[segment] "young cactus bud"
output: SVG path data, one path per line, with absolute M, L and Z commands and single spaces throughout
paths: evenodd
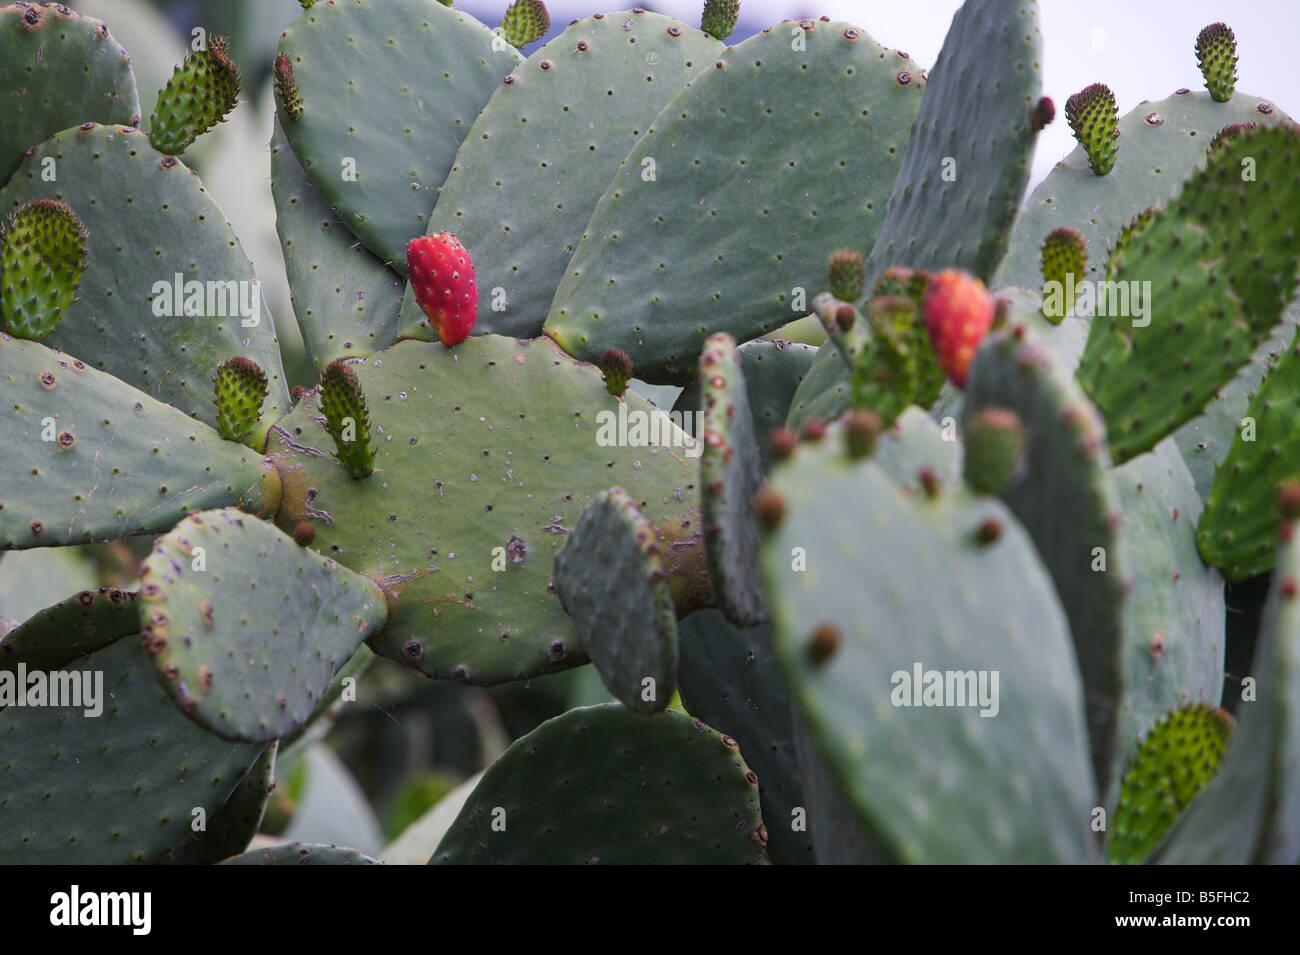
M 607 392 L 616 397 L 620 397 L 627 391 L 628 385 L 633 375 L 633 365 L 631 359 L 626 353 L 616 349 L 609 349 L 601 356 L 600 367 Z
M 1025 434 L 1021 419 L 1011 410 L 1000 408 L 987 408 L 975 414 L 966 429 L 963 463 L 963 476 L 968 486 L 980 493 L 999 495 L 1010 486 L 1024 462 Z
M 16 209 L 3 234 L 3 248 L 0 252 L 0 312 L 6 332 L 14 337 L 37 340 L 54 330 L 66 309 L 76 300 L 76 293 L 86 268 L 87 237 L 81 222 L 69 206 L 59 201 L 44 199 L 31 201 Z
M 701 29 L 706 33 L 721 41 L 725 41 L 733 32 L 737 23 L 739 10 L 739 0 L 705 0 L 702 16 Z
M 228 55 L 228 38 L 215 36 L 209 39 L 206 49 L 195 51 L 178 67 L 159 94 L 151 119 L 150 142 L 161 152 L 174 156 L 179 155 L 203 132 L 221 122 L 236 105 L 240 88 L 240 72 Z
M 337 359 L 329 364 L 322 373 L 320 381 L 320 405 L 327 431 L 335 442 L 338 458 L 352 478 L 360 480 L 374 472 L 375 453 L 370 442 L 370 431 L 366 401 L 354 369 L 345 359 Z
M 1092 171 L 1099 176 L 1106 175 L 1113 168 L 1118 148 L 1117 141 L 1119 135 L 1117 106 L 1114 95 L 1107 85 L 1096 83 L 1069 97 L 1066 104 L 1066 117 L 1074 136 L 1086 151 Z
M 1212 139 L 1207 151 L 1208 157 L 1213 157 L 1217 150 L 1231 141 L 1255 128 L 1256 123 L 1236 123 L 1223 127 Z
M 217 417 L 217 430 L 224 440 L 243 442 L 247 439 L 261 413 L 261 409 L 268 390 L 267 376 L 256 362 L 241 356 L 229 359 L 218 366 L 213 379 Z
M 1225 23 L 1219 22 L 1207 26 L 1200 31 L 1195 46 L 1198 63 L 1211 98 L 1219 102 L 1227 102 L 1235 91 L 1237 55 L 1234 32 Z
M 1053 324 L 1059 324 L 1073 309 L 1077 285 L 1084 278 L 1087 259 L 1086 241 L 1081 233 L 1071 228 L 1061 227 L 1048 234 L 1044 240 L 1041 250 L 1041 266 L 1043 281 L 1043 316 Z
M 279 54 L 274 61 L 274 89 L 281 112 L 296 122 L 303 114 L 303 102 L 295 81 L 291 60 L 287 54 Z
M 872 292 L 872 298 L 895 296 L 905 296 L 920 306 L 932 274 L 925 270 L 895 266 L 889 268 L 877 279 Z
M 831 256 L 828 268 L 830 292 L 835 298 L 844 302 L 855 302 L 861 296 L 865 280 L 865 264 L 860 253 L 853 251 L 838 251 Z
M 518 49 L 543 37 L 551 27 L 550 15 L 542 0 L 515 0 L 507 10 L 499 29 L 501 33 L 509 43 Z

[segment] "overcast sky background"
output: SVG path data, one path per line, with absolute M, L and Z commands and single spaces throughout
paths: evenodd
M 1238 90 L 1272 100 L 1292 117 L 1300 117 L 1300 68 L 1297 64 L 1297 45 L 1300 41 L 1300 0 L 1039 0 L 1040 26 L 1043 38 L 1043 87 L 1056 104 L 1058 117 L 1039 137 L 1030 187 L 1075 146 L 1062 110 L 1068 96 L 1093 82 L 1105 82 L 1115 93 L 1121 115 L 1142 101 L 1163 99 L 1179 87 L 1204 89 L 1193 49 L 1200 28 L 1221 19 L 1233 28 L 1239 48 Z M 903 50 L 927 69 L 934 64 L 960 0 L 741 0 L 741 26 L 730 43 L 784 19 L 827 16 L 861 27 L 883 46 Z M 594 0 L 547 0 L 555 30 L 610 5 Z M 650 0 L 639 5 L 697 26 L 704 0 Z M 458 0 L 457 5 L 495 26 L 506 0 Z M 1094 50 L 1094 34 L 1100 29 L 1103 49 Z

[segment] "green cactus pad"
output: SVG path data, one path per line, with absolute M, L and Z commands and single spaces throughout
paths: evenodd
M 1145 862 L 1179 815 L 1214 776 L 1219 768 L 1232 731 L 1233 719 L 1226 711 L 1205 705 L 1194 705 L 1173 711 L 1151 727 L 1124 775 L 1119 801 L 1115 809 L 1108 845 L 1108 860 L 1116 864 L 1141 864 Z
M 1237 725 L 1219 774 L 1180 817 L 1154 860 L 1161 863 L 1228 864 L 1300 864 L 1300 599 L 1300 527 L 1294 522 L 1282 525 L 1282 540 L 1249 676 L 1255 681 L 1251 700 L 1241 699 L 1237 709 Z M 1243 694 L 1245 689 L 1230 684 L 1227 693 Z
M 701 25 L 703 31 L 719 40 L 725 41 L 734 31 L 738 18 L 740 5 L 739 0 L 704 0 Z
M 159 94 L 150 122 L 149 140 L 157 151 L 174 156 L 182 154 L 199 135 L 221 122 L 237 103 L 240 87 L 240 73 L 229 54 L 228 37 L 214 36 L 208 40 L 205 48 L 191 52 L 173 74 Z
M 1278 126 L 1252 129 L 1218 149 L 1206 168 L 1191 178 L 1176 199 L 1111 254 L 1105 278 L 1126 291 L 1130 281 L 1146 286 L 1144 316 L 1098 315 L 1093 322 L 1077 379 L 1105 417 L 1114 459 L 1120 463 L 1144 451 L 1197 415 L 1220 387 L 1231 379 L 1278 323 L 1294 288 L 1300 253 L 1300 236 L 1280 210 L 1300 206 L 1300 129 Z M 1254 181 L 1242 181 L 1247 167 L 1256 168 Z
M 1092 172 L 1099 176 L 1106 176 L 1114 167 L 1119 147 L 1118 111 L 1114 94 L 1105 84 L 1095 83 L 1068 97 L 1065 109 L 1067 120 L 1075 138 L 1085 150 Z
M 1072 312 L 1077 294 L 1077 284 L 1085 279 L 1088 254 L 1086 242 L 1081 233 L 1069 227 L 1061 227 L 1048 234 L 1043 241 L 1041 256 L 1044 301 L 1042 313 L 1049 322 L 1058 325 Z
M 934 498 L 906 497 L 871 459 L 851 463 L 835 442 L 804 446 L 771 476 L 772 488 L 786 500 L 787 514 L 779 529 L 763 541 L 763 564 L 776 647 L 797 705 L 842 796 L 887 859 L 906 862 L 1094 861 L 1098 853 L 1087 819 L 1095 798 L 1083 719 L 1082 695 L 1065 615 L 1027 534 L 998 499 L 973 497 L 957 487 Z M 917 666 L 938 673 L 987 671 L 999 675 L 998 715 L 983 719 L 978 706 L 894 706 L 917 699 L 906 688 Z M 976 535 L 992 520 L 1000 530 L 996 542 L 981 542 Z
M 680 22 L 656 13 L 640 12 L 624 16 L 612 14 L 580 19 L 531 55 L 492 95 L 457 154 L 429 222 L 428 233 L 451 230 L 472 253 L 481 296 L 475 331 L 525 338 L 540 334 L 552 299 L 601 194 L 628 153 L 667 102 L 722 53 L 723 45 Z M 431 340 L 433 335 L 409 288 L 401 307 L 402 336 Z M 544 176 L 545 189 L 531 185 Z
M 676 614 L 653 527 L 621 488 L 613 488 L 587 506 L 554 561 L 554 587 L 564 608 L 572 616 L 581 644 L 612 695 L 636 712 L 653 713 L 666 709 L 675 691 L 678 650 Z
M 990 286 L 1008 285 L 1041 288 L 1041 248 L 1045 237 L 1055 229 L 1069 227 L 1082 234 L 1089 252 L 1086 277 L 1095 281 L 1105 277 L 1107 256 L 1122 228 L 1145 209 L 1162 207 L 1177 193 L 1186 179 L 1206 164 L 1207 147 L 1220 129 L 1235 124 L 1252 122 L 1272 126 L 1287 117 L 1270 102 L 1238 93 L 1229 104 L 1216 103 L 1205 93 L 1183 89 L 1163 100 L 1139 105 L 1118 120 L 1124 156 L 1107 176 L 1099 177 L 1091 171 L 1085 149 L 1080 145 L 1061 160 L 1034 190 L 1016 220 L 1007 254 Z
M 322 373 L 318 390 L 321 410 L 326 430 L 334 441 L 336 455 L 352 478 L 358 480 L 368 477 L 374 470 L 375 452 L 372 441 L 369 413 L 366 400 L 355 372 L 348 360 L 338 359 L 328 365 Z
M 499 29 L 502 35 L 515 47 L 522 47 L 541 38 L 549 31 L 551 24 L 550 16 L 542 0 L 514 0 L 506 12 Z
M 386 864 L 355 849 L 313 843 L 293 842 L 283 845 L 249 851 L 225 860 L 219 864 L 228 865 L 379 865 Z
M 794 742 L 790 696 L 773 650 L 771 633 L 768 627 L 737 628 L 717 610 L 701 610 L 681 621 L 679 679 L 682 702 L 688 712 L 736 740 L 748 764 L 758 774 L 760 801 L 768 835 L 768 851 L 774 864 L 808 864 L 814 861 L 811 833 L 796 812 L 807 805 Z
M 913 406 L 906 409 L 878 439 L 874 453 L 874 461 L 906 494 L 917 495 L 923 494 L 922 479 L 923 472 L 936 479 L 940 487 L 956 487 L 961 480 L 963 467 L 963 447 L 956 437 L 956 420 L 939 424 L 919 408 Z
M 0 88 L 7 94 L 0 98 L 0 183 L 6 182 L 17 169 L 26 151 L 59 131 L 89 121 L 136 126 L 140 121 L 140 105 L 128 55 L 103 22 L 60 6 L 11 3 L 0 8 L 0 48 L 5 51 L 0 63 Z
M 429 862 L 439 864 L 547 863 L 552 864 L 738 864 L 766 862 L 757 779 L 740 754 L 736 743 L 702 722 L 670 710 L 650 716 L 635 713 L 616 703 L 575 709 L 546 722 L 514 743 L 486 772 Z M 596 761 L 578 754 L 602 754 Z
M 278 51 L 289 56 L 305 109 L 302 118 L 283 127 L 294 151 L 314 184 L 350 231 L 384 263 L 405 275 L 407 242 L 425 231 L 436 196 L 475 117 L 503 78 L 523 60 L 516 50 L 471 16 L 431 0 L 347 0 L 306 9 L 282 34 Z
M 921 97 L 921 69 L 898 53 L 887 52 L 856 26 L 810 19 L 780 24 L 729 49 L 667 105 L 628 155 L 597 206 L 550 306 L 545 332 L 578 358 L 594 358 L 610 347 L 627 351 L 644 381 L 681 384 L 691 379 L 706 336 L 726 330 L 740 340 L 754 338 L 807 313 L 805 300 L 825 286 L 827 249 L 871 247 Z M 769 134 L 779 115 L 782 135 Z
M 1231 449 L 1216 473 L 1196 532 L 1201 558 L 1209 565 L 1219 567 L 1229 580 L 1241 580 L 1273 569 L 1277 519 L 1276 494 L 1284 482 L 1300 479 L 1300 346 L 1293 342 L 1265 379 L 1251 401 L 1244 418 L 1238 421 Z
M 746 400 L 750 410 L 762 470 L 765 474 L 771 467 L 770 435 L 784 425 L 794 393 L 816 357 L 818 349 L 812 346 L 776 339 L 758 339 L 740 345 L 736 350 L 745 384 Z M 698 380 L 682 390 L 673 407 L 673 413 L 682 417 L 683 428 L 695 435 L 700 406 L 700 384 Z
M 1295 339 L 1300 321 L 1300 299 L 1293 302 L 1278 325 L 1252 355 L 1250 360 L 1231 381 L 1222 387 L 1215 398 L 1207 404 L 1204 413 L 1183 425 L 1173 435 L 1191 472 L 1202 500 L 1208 499 L 1215 474 L 1235 443 L 1250 404 L 1266 378 Z
M 734 339 L 725 332 L 707 338 L 699 366 L 703 403 L 701 426 L 702 449 L 700 454 L 702 511 L 706 560 L 715 603 L 725 616 L 737 626 L 754 626 L 764 621 L 767 615 L 759 578 L 758 553 L 758 525 L 753 502 L 763 478 L 746 388 Z
M 337 358 L 367 355 L 393 344 L 397 337 L 397 319 L 403 284 L 397 275 L 357 242 L 309 179 L 277 124 L 271 144 L 272 191 L 276 207 L 276 226 L 290 282 L 293 306 L 310 360 L 320 370 Z
M 80 657 L 94 653 L 118 639 L 139 632 L 139 620 L 135 602 L 137 594 L 114 588 L 103 588 L 97 591 L 82 591 L 43 610 L 0 637 L 0 671 L 15 671 L 19 661 L 28 669 L 58 670 Z
M 274 432 L 270 443 L 288 489 L 277 520 L 287 532 L 309 517 L 316 524 L 315 548 L 388 587 L 395 599 L 385 631 L 370 641 L 373 650 L 432 676 L 488 684 L 520 679 L 585 663 L 568 617 L 549 588 L 554 555 L 593 496 L 613 485 L 624 487 L 659 531 L 689 520 L 680 537 L 661 545 L 670 559 L 670 583 L 697 581 L 673 561 L 691 562 L 703 573 L 702 545 L 693 511 L 698 505 L 697 465 L 684 445 L 690 439 L 632 391 L 621 401 L 607 394 L 598 369 L 571 361 L 548 339 L 525 343 L 498 336 L 474 336 L 450 350 L 436 343 L 405 342 L 353 366 L 368 398 L 377 454 L 375 475 L 363 482 L 353 481 L 330 454 L 332 442 L 320 422 L 319 395 L 310 392 Z M 601 441 L 617 441 L 620 407 L 634 413 L 621 437 L 643 446 L 607 446 Z M 670 446 L 647 447 L 649 423 L 660 424 Z
M 83 717 L 81 709 L 12 706 L 0 711 L 0 790 L 0 857 L 13 864 L 117 864 L 152 861 L 168 851 L 188 832 L 194 807 L 220 807 L 265 747 L 224 741 L 196 726 L 177 711 L 155 679 L 152 667 L 137 641 L 128 636 L 70 665 L 71 671 L 103 674 L 102 714 L 95 718 Z
M 818 865 L 880 865 L 889 863 L 889 856 L 876 839 L 858 820 L 857 814 L 833 777 L 826 762 L 817 752 L 806 723 L 795 714 L 793 718 L 794 730 L 794 745 L 807 813 L 807 822 L 815 859 Z
M 143 563 L 140 611 L 142 642 L 152 657 L 159 679 L 179 707 L 198 724 L 222 738 L 267 743 L 304 724 L 337 673 L 368 635 L 382 626 L 388 611 L 382 592 L 369 581 L 300 546 L 271 525 L 228 509 L 192 514 L 159 541 Z
M 1219 704 L 1223 689 L 1225 641 L 1225 606 L 1223 580 L 1217 571 L 1202 564 L 1196 551 L 1195 530 L 1201 510 L 1200 497 L 1175 442 L 1167 439 L 1150 452 L 1110 472 L 1124 519 L 1120 526 L 1126 573 L 1131 577 L 1124 609 L 1124 690 L 1119 713 L 1118 741 L 1112 785 L 1116 785 L 1146 730 L 1171 709 L 1194 703 Z
M 88 232 L 88 266 L 77 298 L 44 343 L 63 350 L 210 425 L 217 423 L 210 380 L 220 362 L 240 354 L 252 359 L 268 374 L 270 391 L 251 441 L 259 444 L 270 425 L 290 406 L 274 326 L 262 299 L 260 283 L 230 224 L 197 178 L 180 160 L 156 152 L 136 129 L 92 125 L 64 130 L 36 148 L 0 192 L 0 210 L 11 211 L 31 199 L 50 198 L 64 201 L 76 211 Z M 57 182 L 42 181 L 42 162 L 46 157 L 56 160 Z M 201 314 L 185 314 L 191 305 Z
M 963 410 L 964 431 L 970 429 L 975 418 L 987 408 L 1012 410 L 1022 422 L 1027 437 L 1024 465 L 1013 482 L 999 495 L 1026 528 L 1054 582 L 1069 621 L 1084 689 L 1089 741 L 1099 789 L 1104 793 L 1109 783 L 1116 745 L 1118 711 L 1124 690 L 1121 622 L 1125 598 L 1123 543 L 1116 530 L 1122 516 L 1116 493 L 1106 474 L 1109 465 L 1102 419 L 1044 345 L 1030 336 L 1012 308 L 1007 329 L 988 337 L 972 363 Z
M 1233 94 L 1237 77 L 1237 57 L 1235 37 L 1232 30 L 1223 22 L 1217 22 L 1204 27 L 1198 35 L 1195 46 L 1198 65 L 1211 98 L 1218 102 L 1228 102 Z
M 220 807 L 206 814 L 205 827 L 196 833 L 192 820 L 190 830 L 168 853 L 156 860 L 155 864 L 206 865 L 218 863 L 245 850 L 260 827 L 274 780 L 275 764 L 278 742 L 271 742 Z
M 5 331 L 16 337 L 38 340 L 54 330 L 64 312 L 73 302 L 86 267 L 86 234 L 75 212 L 64 203 L 53 200 L 35 200 L 24 204 L 11 216 L 0 239 L 0 315 Z
M 279 501 L 279 482 L 268 463 L 247 448 L 224 441 L 210 428 L 76 359 L 31 342 L 0 337 L 0 440 L 12 453 L 0 454 L 0 548 L 52 546 L 166 531 L 190 510 L 231 505 L 253 512 L 272 511 Z
M 1030 160 L 1037 133 L 1031 118 L 1040 93 L 1039 63 L 1042 54 L 1034 0 L 992 0 L 983 4 L 965 3 L 955 15 L 933 69 L 875 243 L 868 260 L 867 288 L 890 267 L 902 266 L 920 269 L 961 268 L 987 281 L 1003 256 L 1028 181 Z M 796 427 L 812 415 L 828 421 L 839 416 L 849 405 L 848 375 L 828 351 L 819 358 L 797 394 L 789 422 Z
M 220 364 L 213 379 L 217 417 L 217 431 L 223 438 L 230 441 L 243 441 L 247 439 L 260 415 L 260 411 L 268 390 L 266 375 L 253 360 L 242 357 L 235 357 Z

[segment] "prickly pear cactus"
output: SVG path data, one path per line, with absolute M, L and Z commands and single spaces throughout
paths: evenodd
M 1227 24 L 1180 23 L 1179 43 L 1206 83 L 1120 114 L 1104 74 L 1060 104 L 1079 145 L 1025 197 L 1035 139 L 1058 109 L 1042 92 L 1037 0 L 965 0 L 931 70 L 849 22 L 810 18 L 755 25 L 737 0 L 706 0 L 684 20 L 636 8 L 553 23 L 543 0 L 502 0 L 486 22 L 444 0 L 308 0 L 207 4 L 96 0 L 151 78 L 144 91 L 110 26 L 53 2 L 0 6 L 0 683 L 0 863 L 305 865 L 1300 862 L 1300 419 L 1297 415 L 1300 132 L 1272 101 L 1237 90 L 1237 36 Z

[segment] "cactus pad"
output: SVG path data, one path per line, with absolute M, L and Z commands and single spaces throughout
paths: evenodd
M 1094 319 L 1077 377 L 1104 416 L 1115 460 L 1120 463 L 1146 450 L 1199 412 L 1223 384 L 1232 378 L 1279 321 L 1294 288 L 1300 256 L 1300 237 L 1280 210 L 1300 206 L 1300 131 L 1287 125 L 1252 129 L 1217 150 L 1204 171 L 1193 175 L 1175 200 L 1114 250 L 1107 264 L 1108 312 Z M 1140 292 L 1146 306 L 1140 321 L 1132 295 Z M 1246 182 L 1243 169 L 1257 162 L 1256 178 Z
M 213 379 L 217 414 L 217 431 L 223 438 L 230 441 L 245 441 L 249 436 L 260 414 L 268 389 L 266 375 L 253 360 L 242 357 L 235 357 L 219 365 Z
M 777 651 L 796 701 L 837 788 L 874 843 L 893 861 L 1093 860 L 1097 853 L 1086 819 L 1095 799 L 1083 723 L 1082 695 L 1064 614 L 1028 536 L 1001 502 L 955 490 L 930 498 L 906 497 L 871 459 L 852 463 L 829 441 L 821 447 L 805 445 L 771 476 L 772 487 L 787 500 L 787 519 L 763 543 L 763 562 Z M 903 689 L 920 666 L 941 675 L 985 671 L 987 691 L 996 670 L 1001 688 L 996 718 L 981 718 L 975 690 L 962 706 L 900 706 L 922 700 L 920 687 Z M 984 545 L 974 538 L 978 528 L 992 519 L 1001 527 L 997 542 Z
M 275 765 L 278 743 L 271 742 L 220 807 L 207 812 L 204 830 L 196 832 L 192 829 L 165 855 L 155 861 L 159 864 L 206 865 L 218 863 L 245 850 L 260 827 L 274 780 Z
M 588 504 L 555 560 L 554 575 L 555 589 L 564 608 L 572 616 L 581 643 L 611 694 L 633 711 L 652 713 L 665 709 L 676 687 L 678 644 L 676 616 L 654 530 L 623 490 L 615 487 Z
M 211 379 L 219 363 L 238 354 L 253 359 L 267 373 L 270 390 L 251 440 L 258 444 L 289 403 L 274 326 L 262 297 L 262 286 L 229 221 L 192 171 L 176 158 L 156 152 L 137 129 L 89 124 L 62 131 L 33 149 L 0 194 L 0 209 L 12 210 L 33 199 L 48 198 L 63 201 L 77 212 L 87 231 L 88 265 L 76 299 L 43 343 L 69 353 L 205 423 L 216 425 Z M 41 172 L 46 158 L 56 161 L 57 181 L 45 181 Z
M 269 743 L 304 723 L 336 674 L 370 633 L 382 626 L 388 610 L 381 591 L 369 581 L 298 545 L 271 525 L 228 510 L 193 513 L 159 541 L 141 569 L 141 642 L 151 655 L 160 680 L 178 706 L 199 725 L 222 738 Z
M 73 302 L 86 267 L 86 233 L 75 212 L 62 202 L 42 198 L 25 203 L 12 215 L 0 239 L 0 315 L 6 332 L 13 336 L 36 340 L 53 331 L 65 311 Z
M 746 389 L 734 340 L 726 333 L 718 333 L 707 340 L 699 363 L 703 403 L 701 427 L 702 450 L 700 455 L 702 511 L 706 560 L 715 603 L 732 624 L 751 627 L 766 620 L 758 563 L 758 526 L 754 511 L 754 498 L 763 479 Z
M 190 510 L 233 505 L 255 512 L 272 512 L 279 502 L 279 481 L 269 464 L 247 448 L 225 442 L 212 429 L 78 360 L 35 343 L 0 337 L 0 439 L 13 453 L 0 455 L 0 547 L 42 547 L 166 531 Z
M 1207 89 L 1216 102 L 1228 102 L 1233 94 L 1237 77 L 1237 57 L 1235 36 L 1230 28 L 1222 22 L 1217 22 L 1204 27 L 1198 35 L 1195 46 L 1197 61 Z
M 310 392 L 274 432 L 270 444 L 288 489 L 276 522 L 289 533 L 305 518 L 316 524 L 314 547 L 386 586 L 393 606 L 385 630 L 370 641 L 373 650 L 432 676 L 491 684 L 568 668 L 585 662 L 568 618 L 549 589 L 554 555 L 593 496 L 614 484 L 625 488 L 658 531 L 689 521 L 681 536 L 661 543 L 673 587 L 698 581 L 675 561 L 693 562 L 703 573 L 703 554 L 693 510 L 698 504 L 696 464 L 683 445 L 689 439 L 648 402 L 629 391 L 622 402 L 607 394 L 598 369 L 573 362 L 547 339 L 524 343 L 498 336 L 474 336 L 450 350 L 436 343 L 405 342 L 352 366 L 368 398 L 376 455 L 376 473 L 364 482 L 353 481 L 329 454 L 331 442 L 320 421 L 319 395 Z M 670 446 L 648 446 L 651 422 Z M 620 415 L 633 414 L 622 436 L 618 432 Z
M 221 122 L 236 105 L 240 89 L 240 72 L 230 57 L 228 37 L 214 36 L 208 40 L 206 48 L 190 53 L 160 92 L 150 121 L 149 140 L 156 150 L 169 155 L 180 155 L 201 134 Z
M 279 53 L 289 56 L 304 109 L 302 118 L 282 126 L 301 164 L 347 228 L 386 264 L 404 274 L 406 243 L 425 231 L 438 188 L 446 178 L 456 152 L 482 106 L 501 81 L 522 59 L 516 50 L 468 14 L 431 0 L 347 0 L 314 6 L 295 19 L 280 37 Z M 381 125 L 369 121 L 375 116 L 385 117 Z
M 0 88 L 7 94 L 0 98 L 0 183 L 7 181 L 19 165 L 26 150 L 55 133 L 88 121 L 137 126 L 140 120 L 140 108 L 129 56 L 102 22 L 59 5 L 28 3 L 13 3 L 0 7 L 0 48 L 5 51 L 0 63 Z
M 871 247 L 907 135 L 922 99 L 920 68 L 847 23 L 808 20 L 777 25 L 729 49 L 664 108 L 632 149 L 601 198 L 550 305 L 545 331 L 573 356 L 593 360 L 610 347 L 629 353 L 643 381 L 683 384 L 695 375 L 695 362 L 709 333 L 726 330 L 740 341 L 754 338 L 806 313 L 800 302 L 825 286 L 827 249 Z M 778 138 L 768 131 L 779 114 L 783 128 Z
M 539 40 L 549 31 L 551 24 L 550 14 L 542 0 L 514 0 L 506 12 L 499 28 L 503 36 L 515 47 L 521 47 Z
M 673 864 L 700 863 L 728 864 L 765 862 L 765 838 L 756 777 L 743 760 L 736 743 L 700 721 L 669 711 L 650 716 L 634 713 L 616 703 L 575 709 L 548 721 L 512 745 L 485 773 L 431 859 L 430 863 Z M 599 760 L 579 759 L 578 753 L 602 753 Z
M 1068 97 L 1065 109 L 1067 120 L 1076 139 L 1085 150 L 1093 173 L 1099 176 L 1106 176 L 1114 167 L 1119 146 L 1118 142 L 1120 134 L 1116 101 L 1113 93 L 1105 84 L 1095 83 Z
M 249 851 L 225 860 L 219 864 L 228 865 L 379 865 L 386 864 L 355 849 L 328 845 L 298 842 L 292 842 L 284 845 Z
M 336 455 L 352 478 L 358 480 L 368 477 L 374 470 L 375 454 L 366 399 L 354 370 L 347 359 L 335 359 L 322 373 L 319 386 L 320 406 L 326 429 L 335 443 Z
M 127 637 L 69 665 L 71 671 L 103 674 L 102 714 L 96 718 L 83 718 L 81 710 L 52 707 L 9 707 L 0 711 L 0 785 L 6 796 L 0 803 L 0 853 L 8 862 L 30 864 L 116 864 L 152 861 L 170 850 L 189 830 L 193 807 L 220 807 L 265 747 L 261 745 L 228 743 L 182 717 L 156 682 L 151 665 L 135 639 Z
M 1019 416 L 1027 436 L 1024 465 L 1018 479 L 999 494 L 1029 533 L 1055 585 L 1068 618 L 1084 687 L 1089 739 L 1099 788 L 1105 793 L 1112 768 L 1123 683 L 1121 622 L 1125 598 L 1123 546 L 1116 529 L 1121 517 L 1115 491 L 1106 473 L 1109 463 L 1101 418 L 1044 345 L 1031 337 L 1011 309 L 1008 327 L 988 339 L 973 363 L 963 414 L 966 429 L 988 408 L 1008 409 Z
M 119 638 L 139 632 L 139 619 L 135 603 L 137 594 L 114 588 L 104 588 L 97 591 L 82 591 L 43 610 L 0 637 L 0 671 L 14 671 L 20 660 L 29 669 L 59 669 L 110 644 Z
M 1114 811 L 1113 826 L 1108 846 L 1109 862 L 1121 864 L 1140 864 L 1146 861 L 1178 816 L 1213 777 L 1218 770 L 1232 732 L 1233 718 L 1226 711 L 1204 705 L 1195 705 L 1171 712 L 1150 729 L 1124 775 L 1119 802 Z

